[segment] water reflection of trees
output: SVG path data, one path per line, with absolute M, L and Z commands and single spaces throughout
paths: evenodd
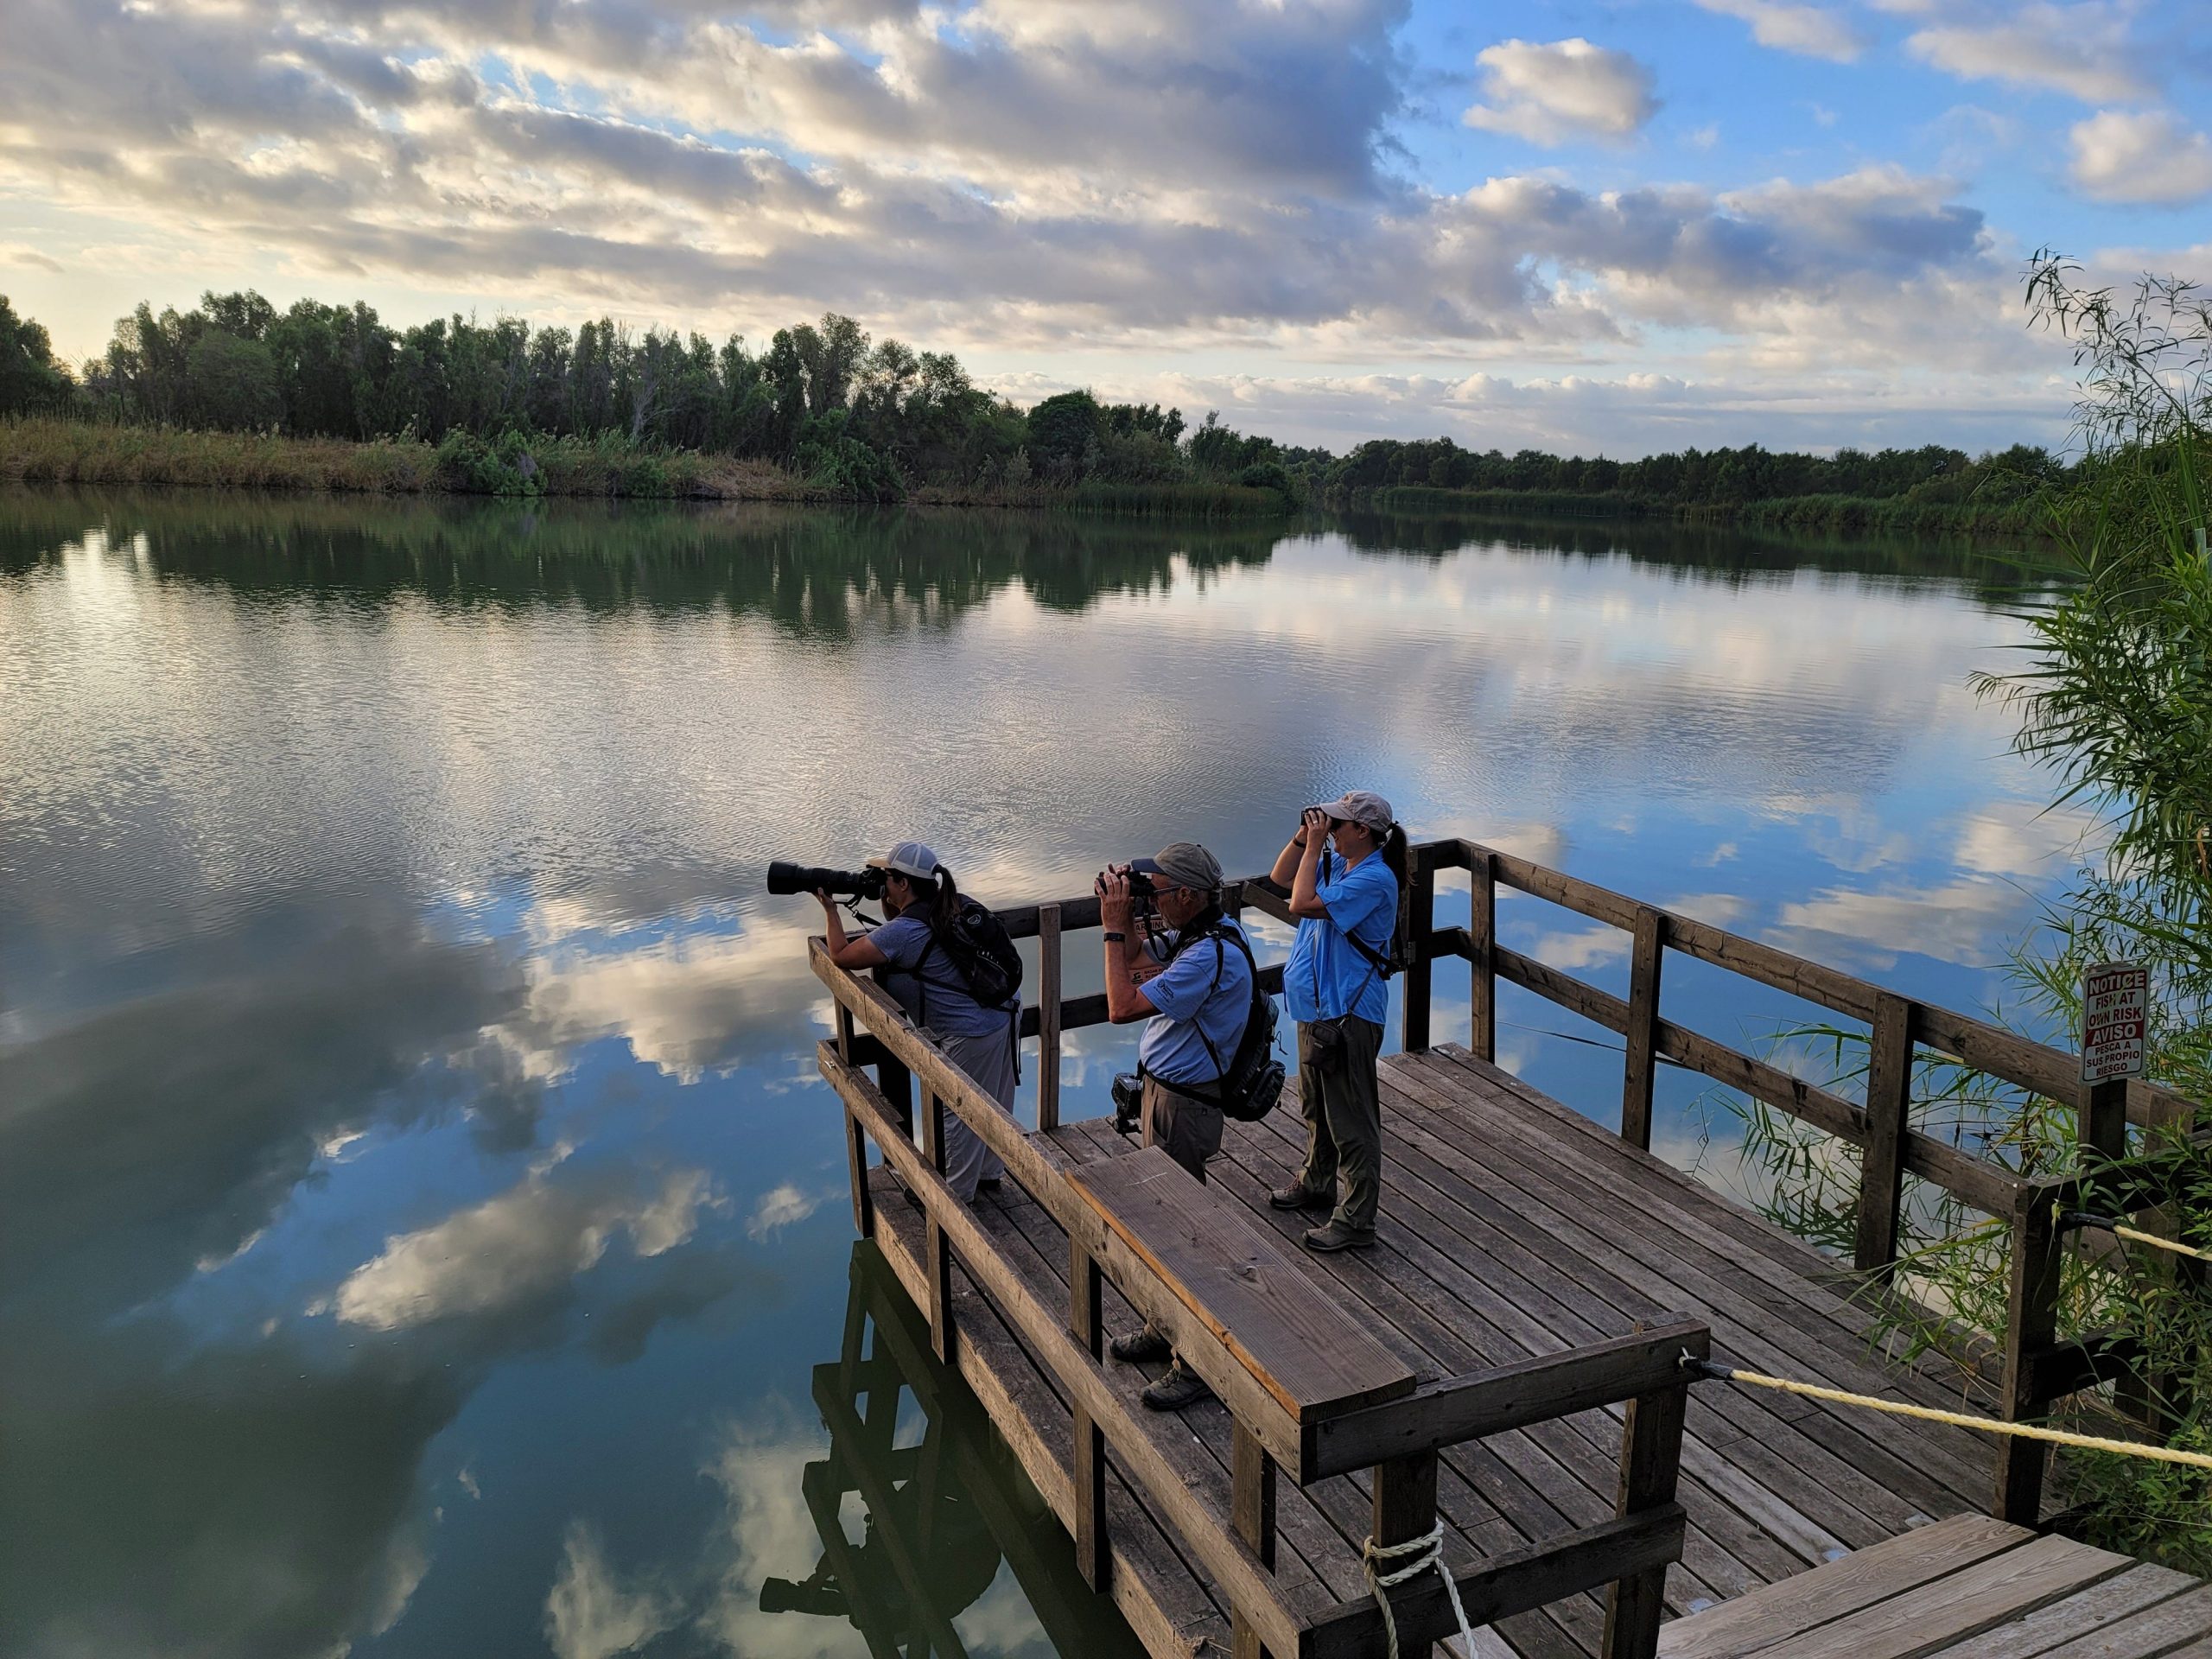
M 862 614 L 887 610 L 923 626 L 973 608 L 1017 582 L 1043 607 L 1077 612 L 1108 594 L 1161 591 L 1181 569 L 1201 573 L 1267 563 L 1281 532 L 1270 527 L 1184 525 L 1068 515 L 794 507 L 770 504 L 523 504 L 443 499 L 391 499 L 17 491 L 0 499 L 0 571 L 29 571 L 95 531 L 111 547 L 138 549 L 156 576 L 216 582 L 242 594 L 291 597 L 315 594 L 377 602 L 415 594 L 450 604 L 575 602 L 593 609 L 721 607 L 765 617 L 797 633 L 845 638 Z
M 1727 583 L 1803 569 L 1844 574 L 1971 583 L 1985 601 L 2002 601 L 2024 586 L 2050 581 L 2055 570 L 2048 550 L 2020 550 L 1955 538 L 1851 538 L 1810 534 L 1784 535 L 1652 518 L 1575 518 L 1516 519 L 1450 514 L 1389 514 L 1363 512 L 1344 515 L 1335 523 L 1358 553 L 1441 559 L 1467 550 L 1493 547 L 1597 560 L 1624 558 L 1636 563 L 1692 570 Z
M 1132 1659 L 1141 1650 L 1109 1598 L 1091 1592 L 1079 1577 L 1066 1535 L 963 1384 L 935 1358 L 916 1309 L 872 1244 L 855 1245 L 840 1357 L 813 1370 L 812 1395 L 831 1436 L 829 1456 L 805 1466 L 801 1486 L 823 1547 L 815 1572 L 803 1581 L 768 1578 L 760 1590 L 763 1612 L 845 1619 L 862 1634 L 873 1656 L 965 1659 L 967 1650 L 953 1622 L 991 1586 L 1002 1559 L 1011 1568 L 1052 1650 L 1066 1659 Z M 861 1538 L 854 1541 L 842 1516 L 846 1496 L 857 1494 L 864 1508 Z M 901 1408 L 909 1392 L 923 1414 L 919 1439 L 900 1436 Z
M 1266 564 L 1287 533 L 1280 525 L 1188 524 L 1065 514 L 789 506 L 778 504 L 520 503 L 443 498 L 383 499 L 18 490 L 0 496 L 0 572 L 29 572 L 96 532 L 111 546 L 140 550 L 156 576 L 219 583 L 244 595 L 296 598 L 306 593 L 376 603 L 415 594 L 455 606 L 575 602 L 593 610 L 722 608 L 765 617 L 793 633 L 836 639 L 855 636 L 864 617 L 922 627 L 945 622 L 1016 583 L 1045 607 L 1078 612 L 1107 594 L 1161 592 L 1181 569 L 1199 574 Z M 2024 555 L 1955 542 L 1790 537 L 1641 520 L 1517 521 L 1436 515 L 1354 514 L 1300 528 L 1336 530 L 1357 552 L 1440 560 L 1468 549 L 1492 547 L 1671 567 L 1729 582 L 1804 568 L 1852 574 L 1971 582 L 1985 599 L 2002 599 L 2044 572 Z

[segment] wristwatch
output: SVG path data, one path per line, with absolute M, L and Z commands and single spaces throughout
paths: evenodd
M 1102 939 L 1106 943 L 1126 942 L 1126 933 L 1119 931 L 1108 931 L 1102 933 Z

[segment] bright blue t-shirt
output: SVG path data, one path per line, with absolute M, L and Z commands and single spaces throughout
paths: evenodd
M 1397 920 L 1398 880 L 1378 850 L 1351 868 L 1332 849 L 1323 850 L 1316 894 L 1328 912 L 1325 917 L 1301 918 L 1284 976 L 1285 1008 L 1300 1023 L 1336 1019 L 1348 1013 L 1380 1025 L 1387 1021 L 1389 995 L 1382 974 L 1345 938 L 1351 932 L 1380 956 L 1387 957 Z
M 928 921 L 918 914 L 904 914 L 887 921 L 868 936 L 882 953 L 891 970 L 885 976 L 885 986 L 911 1019 L 944 1037 L 976 1037 L 1003 1034 L 1011 1013 L 1007 1008 L 986 1008 L 974 998 L 946 950 L 936 942 Z
M 1233 1060 L 1251 1009 L 1251 973 L 1244 951 L 1228 939 L 1201 938 L 1194 941 L 1141 988 L 1159 1013 L 1146 1026 L 1140 1046 L 1140 1062 L 1145 1071 L 1167 1084 L 1211 1084 Z M 1224 920 L 1219 928 L 1243 937 L 1236 922 Z

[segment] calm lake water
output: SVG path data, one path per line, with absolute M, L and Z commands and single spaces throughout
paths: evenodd
M 832 1442 L 817 1382 L 867 1310 L 831 1096 L 813 1076 L 823 1002 L 802 959 L 814 907 L 761 893 L 770 858 L 849 864 L 909 835 L 932 842 L 973 892 L 1007 900 L 1082 892 L 1100 863 L 1194 836 L 1236 872 L 1264 870 L 1301 804 L 1358 785 L 1386 792 L 1415 834 L 1469 834 L 1925 995 L 1979 1007 L 2004 991 L 1997 964 L 2069 874 L 2077 821 L 2041 813 L 2047 784 L 2008 756 L 2009 718 L 1966 684 L 2020 639 L 2008 566 L 1951 551 L 1758 543 L 1736 535 L 1426 520 L 1222 530 L 952 516 L 14 494 L 0 493 L 0 1641 L 7 1655 L 859 1655 L 853 1608 L 906 1629 L 944 1617 L 974 1655 L 1124 1650 L 1126 1639 L 1067 1590 L 1066 1556 L 972 1421 L 909 1395 L 868 1453 Z M 1500 1058 L 1600 1118 L 1618 1111 L 1619 1059 L 1560 1012 L 1509 992 Z M 893 1506 L 935 1515 L 931 1611 L 908 1609 L 848 1465 L 902 1480 L 899 1447 L 944 1436 L 945 1485 Z M 1619 989 L 1626 939 L 1523 900 L 1500 906 L 1507 941 Z M 1669 969 L 1671 1015 L 1755 1046 L 1799 1011 L 1683 968 Z M 1689 1078 L 1662 1079 L 1662 1148 L 1731 1184 L 1730 1118 Z M 1069 1109 L 1100 1112 L 1127 1039 L 1079 1032 L 1065 1062 Z M 1465 976 L 1440 972 L 1437 1036 L 1465 1037 Z M 825 1517 L 856 1562 L 816 1580 Z M 1087 938 L 1077 941 L 1069 993 L 1096 987 Z

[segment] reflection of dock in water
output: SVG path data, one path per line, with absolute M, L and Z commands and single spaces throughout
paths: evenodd
M 1069 1659 L 1135 1659 L 1142 1653 L 1109 1601 L 1084 1584 L 1065 1534 L 962 1382 L 931 1354 L 927 1325 L 870 1242 L 855 1247 L 841 1357 L 813 1370 L 812 1395 L 831 1436 L 829 1456 L 804 1468 L 802 1491 L 823 1545 L 817 1571 L 804 1581 L 769 1578 L 760 1588 L 761 1610 L 847 1620 L 861 1633 L 874 1659 L 967 1659 L 955 1620 L 991 1587 L 1002 1561 L 1011 1569 L 1053 1651 Z M 910 1395 L 923 1418 L 918 1442 L 899 1445 L 902 1404 Z M 864 1509 L 863 1536 L 855 1543 L 842 1518 L 846 1497 L 856 1495 Z
M 1402 1052 L 1383 1063 L 1384 1227 L 1372 1252 L 1313 1258 L 1294 1242 L 1306 1222 L 1268 1203 L 1303 1147 L 1295 1107 L 1229 1129 L 1205 1185 L 1100 1123 L 1058 1120 L 1061 1033 L 1104 1019 L 1103 996 L 1061 998 L 1062 934 L 1100 925 L 1095 899 L 1001 911 L 1011 933 L 1039 941 L 1036 1129 L 1016 1125 L 874 986 L 813 955 L 837 1005 L 837 1035 L 817 1055 L 844 1105 L 855 1217 L 926 1322 L 927 1348 L 967 1383 L 1068 1535 L 1083 1579 L 1112 1597 L 1152 1655 L 1338 1659 L 1421 1655 L 1459 1628 L 1447 1584 L 1464 1605 L 1479 1659 L 1647 1659 L 1672 1649 L 1789 1659 L 1802 1630 L 1765 1611 L 1834 1604 L 1841 1584 L 1891 1637 L 1858 1646 L 1859 1624 L 1821 1626 L 1804 1651 L 1827 1659 L 1966 1659 L 1977 1638 L 2055 1608 L 2062 1619 L 2133 1615 L 2171 1590 L 2115 1554 L 2026 1541 L 2050 1511 L 2044 1445 L 1809 1398 L 1711 1380 L 1700 1360 L 1912 1404 L 2023 1421 L 2127 1374 L 2125 1339 L 2061 1340 L 2058 1298 L 2070 1236 L 2058 1219 L 2095 1185 L 2105 1215 L 2155 1210 L 2164 1183 L 2124 1160 L 2127 1124 L 2174 1120 L 2193 1103 L 2139 1082 L 2082 1085 L 2079 1058 L 1495 849 L 1454 840 L 1415 846 Z M 1650 1154 L 1655 1079 L 1662 1062 L 1699 1073 L 1822 1132 L 1859 1166 L 1853 1262 L 1829 1258 Z M 1885 1355 L 1874 1304 L 1898 1296 L 1899 1232 L 1912 1181 L 1993 1218 L 2012 1260 L 2005 1338 L 1989 1364 L 1962 1368 L 1937 1354 Z M 1662 969 L 1794 996 L 1869 1042 L 1863 1087 L 1802 1080 L 1662 1012 Z M 2026 1174 L 1941 1135 L 1914 1110 L 1922 1065 L 1967 1070 L 2075 1108 L 2082 1166 Z M 1495 1065 L 1501 983 L 1619 1038 L 1619 1092 L 1575 1111 Z M 1630 964 L 1624 997 L 1499 942 L 1497 901 L 1508 891 L 1618 931 Z M 1141 1372 L 1104 1361 L 1103 1335 L 1142 1316 L 1160 1322 L 1217 1397 L 1167 1415 L 1136 1406 Z M 944 1114 L 957 1113 L 1006 1162 L 1004 1188 L 963 1205 L 943 1179 Z M 1470 1041 L 1431 1046 L 1433 973 L 1453 958 L 1471 967 Z M 1437 876 L 1466 872 L 1467 925 L 1436 925 Z M 1977 1552 L 1971 1570 L 1930 1576 L 1910 1537 L 1924 1528 L 1930 1547 Z M 1365 1569 L 1377 1547 L 1414 1568 L 1379 1608 Z M 1283 916 L 1281 893 L 1245 880 L 1227 902 Z M 2003 1525 L 1931 1527 L 1984 1509 Z M 1760 1595 L 1813 1570 L 1820 1584 Z M 1728 1645 L 1757 1622 L 1758 1647 Z

